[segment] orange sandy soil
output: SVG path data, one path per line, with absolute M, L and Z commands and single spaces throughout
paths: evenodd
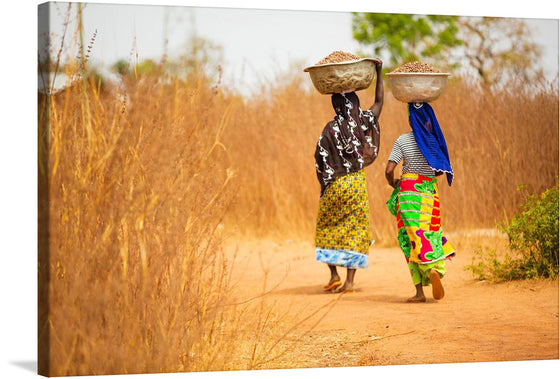
M 414 294 L 414 289 L 403 256 L 398 248 L 380 248 L 373 246 L 370 250 L 370 268 L 356 273 L 354 293 L 339 295 L 323 292 L 323 285 L 330 279 L 327 265 L 316 262 L 312 243 L 259 241 L 250 243 L 230 241 L 227 252 L 237 251 L 234 273 L 237 294 L 243 298 L 250 298 L 261 293 L 265 280 L 268 293 L 261 299 L 273 307 L 276 318 L 274 329 L 286 334 L 277 347 L 285 352 L 278 358 L 260 368 L 317 368 L 322 367 L 506 361 L 559 359 L 559 292 L 558 280 L 535 280 L 494 283 L 475 280 L 470 272 L 463 267 L 472 262 L 472 253 L 460 252 L 447 267 L 447 274 L 442 280 L 446 296 L 438 302 L 431 297 L 431 287 L 424 288 L 428 302 L 420 304 L 406 304 L 406 299 Z M 317 310 L 321 310 L 306 321 L 301 321 Z M 344 279 L 346 273 L 343 269 L 338 271 Z

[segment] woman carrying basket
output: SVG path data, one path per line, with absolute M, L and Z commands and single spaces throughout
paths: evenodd
M 437 300 L 443 298 L 444 292 L 441 279 L 445 273 L 445 259 L 454 255 L 455 251 L 445 236 L 441 227 L 439 194 L 436 176 L 446 174 L 448 185 L 452 185 L 453 173 L 450 163 L 446 142 L 432 108 L 428 103 L 408 103 L 409 121 L 412 131 L 401 135 L 395 142 L 386 167 L 386 180 L 395 189 L 386 205 L 397 220 L 399 245 L 405 256 L 417 292 L 407 302 L 425 302 L 426 298 L 423 291 L 423 286 L 432 285 L 433 297 Z M 402 175 L 400 180 L 394 178 L 394 168 L 403 159 Z
M 378 120 L 383 104 L 382 61 L 375 60 L 376 77 L 375 98 L 373 105 L 367 110 L 361 110 L 358 96 L 353 91 L 332 94 L 331 99 L 335 114 L 334 119 L 327 123 L 320 136 L 316 147 L 315 158 L 317 177 L 321 186 L 316 232 L 316 260 L 328 265 L 330 272 L 330 279 L 324 290 L 338 293 L 345 292 L 353 292 L 353 281 L 357 268 L 368 268 L 368 255 L 371 238 L 369 220 L 369 205 L 364 168 L 371 164 L 377 157 L 379 147 L 380 131 Z M 346 279 L 343 285 L 336 266 L 347 267 Z

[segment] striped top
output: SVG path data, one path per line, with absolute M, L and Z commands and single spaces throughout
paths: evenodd
M 412 131 L 401 135 L 395 142 L 388 160 L 397 163 L 404 159 L 403 164 L 402 173 L 412 173 L 430 177 L 435 177 L 435 172 L 428 164 L 425 158 L 418 148 Z

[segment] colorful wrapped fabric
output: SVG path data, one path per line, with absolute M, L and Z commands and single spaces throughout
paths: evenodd
M 368 255 L 371 238 L 369 226 L 369 205 L 367 193 L 366 178 L 364 170 L 363 170 L 336 178 L 326 189 L 324 195 L 320 198 L 316 232 L 316 259 L 320 262 L 353 269 L 362 268 L 368 268 Z
M 396 203 L 398 234 L 398 241 L 408 263 L 413 263 L 425 265 L 443 260 L 454 255 L 455 251 L 443 233 L 441 226 L 439 193 L 436 179 L 406 172 L 399 183 Z
M 399 189 L 399 185 L 396 185 L 390 197 L 386 203 L 386 205 L 389 211 L 392 215 L 396 217 L 397 215 L 397 201 Z
M 377 117 L 372 110 L 364 110 L 360 108 L 359 98 L 355 92 L 344 94 L 333 94 L 331 98 L 332 104 L 336 114 L 332 120 L 326 124 L 318 140 L 315 152 L 315 162 L 317 178 L 321 186 L 321 196 L 332 181 L 341 176 L 361 170 L 370 165 L 377 157 L 380 139 L 380 130 Z

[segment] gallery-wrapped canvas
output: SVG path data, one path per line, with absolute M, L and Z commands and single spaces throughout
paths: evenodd
M 38 193 L 38 374 L 46 376 L 102 375 L 255 370 L 549 360 L 558 360 L 558 20 L 376 12 L 374 3 L 369 11 L 327 11 L 58 2 L 38 5 L 37 169 Z M 404 103 L 394 98 L 387 74 L 413 61 L 447 74 L 445 92 L 429 103 L 445 138 L 453 183 L 431 161 L 412 125 L 432 131 L 435 123 L 413 121 L 423 103 Z M 376 74 L 367 88 L 326 95 L 318 92 L 304 68 L 317 65 L 334 51 L 350 60 L 370 59 Z M 386 207 L 394 186 L 410 189 L 394 203 L 394 215 Z M 449 239 L 455 254 L 435 255 Z M 360 161 L 370 145 L 376 149 L 367 165 Z M 405 182 L 422 167 L 425 171 L 407 188 Z M 392 153 L 399 139 L 404 161 Z M 388 184 L 387 175 L 390 161 L 397 167 Z M 405 212 L 417 225 L 404 225 Z M 324 137 L 334 141 L 327 153 Z

